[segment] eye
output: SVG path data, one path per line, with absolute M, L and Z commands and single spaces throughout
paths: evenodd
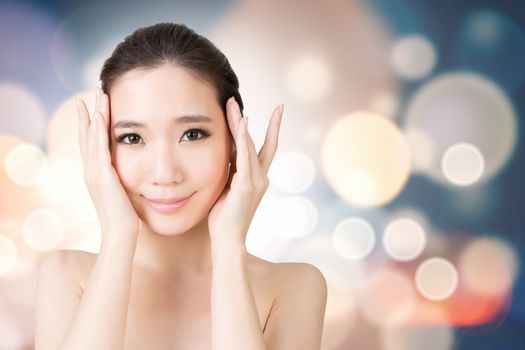
M 203 129 L 199 128 L 192 128 L 185 131 L 183 135 L 187 135 L 189 141 L 197 141 L 206 137 L 210 136 L 209 132 Z M 138 134 L 134 133 L 129 133 L 120 136 L 116 138 L 117 142 L 122 144 L 131 145 L 141 143 L 142 138 Z M 201 134 L 202 136 L 198 138 L 198 134 Z
M 138 134 L 130 133 L 129 134 L 125 134 L 117 138 L 117 142 L 127 144 L 135 144 L 139 142 L 137 141 L 141 139 L 141 138 Z M 124 142 L 124 140 L 128 140 L 128 142 Z
M 184 135 L 188 135 L 190 141 L 194 141 L 205 138 L 209 136 L 209 134 L 206 130 L 197 128 L 191 128 L 193 129 L 189 129 L 184 132 Z M 196 135 L 200 133 L 203 136 L 199 138 L 195 138 Z

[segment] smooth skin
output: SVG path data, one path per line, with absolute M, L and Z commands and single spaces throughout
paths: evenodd
M 84 164 L 84 177 L 97 211 L 102 232 L 102 246 L 99 254 L 64 250 L 51 253 L 40 264 L 37 292 L 35 346 L 39 349 L 320 349 L 327 293 L 326 281 L 318 269 L 306 263 L 271 263 L 247 253 L 245 243 L 248 227 L 269 184 L 267 173 L 277 148 L 282 106 L 277 107 L 272 114 L 263 148 L 257 153 L 235 99 L 228 99 L 226 121 L 216 100 L 214 88 L 187 70 L 171 65 L 165 65 L 146 72 L 130 72 L 113 87 L 111 103 L 107 94 L 99 93 L 94 114 L 91 119 L 83 101 L 79 101 L 79 142 Z M 201 141 L 179 141 L 178 134 L 185 130 L 171 125 L 171 114 L 162 113 L 168 110 L 179 116 L 196 111 L 213 119 L 212 136 Z M 145 204 L 142 195 L 158 195 L 164 193 L 195 193 L 190 202 L 174 214 L 158 214 Z M 132 131 L 143 139 L 144 143 L 124 146 L 112 139 L 114 123 L 123 119 L 139 120 L 150 127 Z M 210 159 L 199 168 L 215 161 L 207 171 L 199 172 L 194 159 Z M 236 149 L 230 159 L 231 135 Z M 142 163 L 140 168 L 129 166 Z

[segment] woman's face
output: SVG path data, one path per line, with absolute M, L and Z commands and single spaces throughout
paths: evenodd
M 110 136 L 110 147 L 113 163 L 122 184 L 140 218 L 155 232 L 166 235 L 181 233 L 187 231 L 207 217 L 209 211 L 224 189 L 227 182 L 232 143 L 232 138 L 220 105 L 217 101 L 215 89 L 190 71 L 173 65 L 166 65 L 147 70 L 133 70 L 118 78 L 110 92 L 111 123 Z M 172 212 L 160 212 L 149 205 L 147 199 L 168 199 L 184 197 L 193 195 L 185 205 Z M 190 121 L 188 116 L 202 116 L 210 120 Z M 138 123 L 142 125 L 135 125 L 126 122 Z

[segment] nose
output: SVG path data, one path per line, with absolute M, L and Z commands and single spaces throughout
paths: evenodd
M 183 176 L 181 167 L 181 163 L 177 158 L 177 153 L 169 142 L 160 142 L 154 151 L 150 156 L 152 157 L 150 164 L 152 164 L 151 171 L 152 183 L 156 185 L 170 185 L 175 183 L 179 183 L 183 180 Z

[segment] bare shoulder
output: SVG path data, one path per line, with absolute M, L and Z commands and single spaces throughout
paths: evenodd
M 321 271 L 315 266 L 311 264 L 302 262 L 271 262 L 252 255 L 250 255 L 250 262 L 254 269 L 261 272 L 264 279 L 272 285 L 278 288 L 278 294 L 280 295 L 293 293 L 294 290 L 300 290 L 305 287 L 317 289 L 321 295 L 326 293 L 327 287 L 326 280 Z
M 77 257 L 80 253 L 64 250 L 57 250 L 45 254 L 38 264 L 38 273 L 35 306 L 35 345 L 37 349 L 57 349 L 62 339 L 73 319 L 81 299 L 83 293 L 78 272 L 80 267 L 77 261 Z
M 275 263 L 256 258 L 251 258 L 254 265 L 258 265 L 265 273 L 267 281 L 273 286 L 274 299 L 263 332 L 268 348 L 277 349 L 320 349 L 327 297 L 327 284 L 325 278 L 319 269 L 311 264 L 300 262 L 285 262 Z M 296 336 L 301 333 L 301 337 Z
M 40 263 L 40 269 L 43 269 L 57 273 L 61 273 L 74 280 L 83 289 L 86 280 L 96 259 L 97 254 L 79 250 L 57 250 L 46 254 Z

